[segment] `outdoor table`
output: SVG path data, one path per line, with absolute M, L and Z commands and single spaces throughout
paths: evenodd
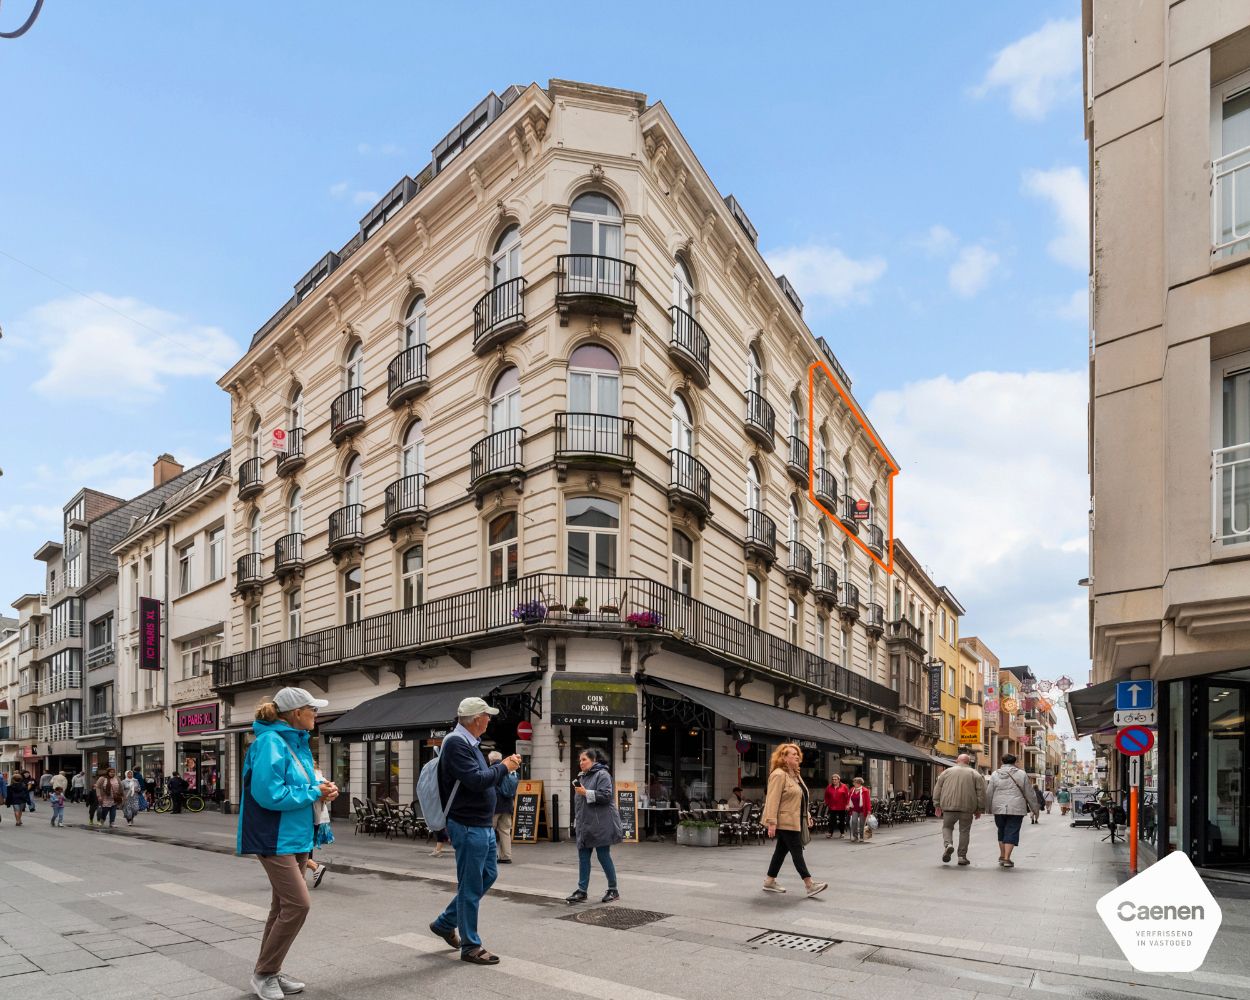
M 656 827 L 657 814 L 666 813 L 678 813 L 679 809 L 675 806 L 638 806 L 638 811 L 647 814 L 645 827 L 649 835 L 647 839 L 652 842 L 658 842 L 663 840 Z

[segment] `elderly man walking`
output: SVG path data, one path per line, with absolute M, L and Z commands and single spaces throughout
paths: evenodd
M 451 947 L 460 949 L 462 961 L 482 965 L 497 965 L 500 959 L 485 949 L 478 934 L 478 914 L 481 899 L 497 879 L 497 847 L 494 826 L 497 791 L 521 765 L 521 757 L 514 754 L 490 766 L 478 746 L 493 716 L 500 712 L 479 697 L 464 698 L 457 709 L 458 725 L 443 739 L 438 762 L 439 793 L 446 812 L 447 830 L 456 853 L 457 894 L 429 927 Z
M 950 767 L 939 776 L 934 788 L 933 798 L 937 813 L 942 819 L 942 832 L 944 847 L 942 863 L 949 863 L 955 851 L 953 844 L 954 827 L 958 823 L 959 831 L 958 853 L 960 866 L 970 865 L 967 856 L 971 825 L 974 819 L 979 819 L 986 809 L 986 793 L 984 780 L 971 766 L 971 756 L 965 753 L 958 756 L 954 767 Z

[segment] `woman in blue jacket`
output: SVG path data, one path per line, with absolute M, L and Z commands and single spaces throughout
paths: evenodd
M 302 991 L 305 985 L 281 973 L 282 964 L 310 909 L 310 897 L 302 871 L 314 845 L 314 805 L 321 800 L 333 801 L 339 793 L 333 782 L 317 782 L 308 737 L 315 724 L 317 711 L 329 703 L 315 698 L 303 689 L 287 687 L 258 707 L 253 725 L 255 738 L 243 762 L 237 850 L 240 855 L 255 854 L 265 870 L 272 889 L 271 906 L 251 984 L 256 995 L 264 1000 L 281 1000 L 286 995 Z

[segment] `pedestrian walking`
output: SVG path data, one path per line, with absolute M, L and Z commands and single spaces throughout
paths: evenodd
M 511 833 L 516 789 L 518 782 L 518 773 L 512 773 L 510 786 L 507 780 L 496 789 L 496 804 L 494 820 L 499 864 L 512 864 L 511 854 L 512 840 Z M 488 755 L 488 763 L 492 765 L 502 761 L 504 755 L 496 749 Z
M 588 895 L 592 851 L 596 856 L 607 880 L 607 890 L 600 902 L 607 903 L 620 900 L 616 871 L 611 856 L 611 846 L 623 841 L 623 828 L 615 798 L 613 781 L 602 752 L 594 747 L 582 751 L 579 757 L 580 775 L 574 782 L 574 822 L 579 861 L 578 887 L 565 901 L 570 904 L 586 902 Z
M 8 787 L 8 781 L 9 777 L 8 772 L 0 772 L 0 824 L 3 820 L 3 806 L 7 805 Z
M 1051 789 L 1047 789 L 1044 795 L 1044 800 L 1045 810 L 1047 814 L 1050 814 L 1055 801 L 1055 792 Z
M 63 818 L 65 802 L 66 801 L 63 789 L 54 786 L 49 796 L 49 801 L 52 812 L 52 816 L 49 824 L 54 827 L 61 828 L 64 826 Z
M 959 827 L 958 866 L 968 866 L 970 862 L 967 856 L 972 822 L 982 816 L 986 808 L 986 793 L 984 780 L 971 766 L 971 756 L 963 752 L 956 757 L 956 764 L 939 774 L 933 793 L 936 815 L 942 818 L 943 849 L 942 862 L 948 864 L 956 850 L 953 843 L 955 825 Z
M 186 779 L 181 774 L 175 773 L 167 780 L 167 789 L 171 799 L 173 814 L 181 814 L 185 801 L 186 792 L 190 786 Z
M 1030 814 L 1032 826 L 1038 824 L 1040 811 L 1044 803 L 1044 796 L 1035 779 L 1029 783 L 1029 790 L 1032 796 L 1030 804 L 1033 808 Z
M 84 801 L 87 807 L 88 813 L 88 824 L 89 828 L 94 828 L 99 805 L 99 799 L 94 782 L 87 789 Z
M 122 797 L 122 789 L 121 784 L 117 777 L 115 768 L 110 767 L 105 770 L 103 775 L 96 780 L 95 787 L 98 802 L 96 812 L 96 819 L 102 827 L 106 818 L 110 829 L 114 828 L 118 803 Z
M 492 718 L 500 712 L 478 697 L 462 699 L 457 710 L 457 725 L 443 740 L 438 760 L 439 796 L 445 808 L 447 831 L 456 855 L 457 890 L 454 898 L 428 927 L 451 947 L 460 949 L 462 961 L 480 965 L 498 965 L 499 958 L 485 949 L 477 931 L 480 901 L 498 877 L 497 852 L 493 822 L 498 787 L 521 766 L 521 756 L 514 754 L 493 765 L 487 763 L 479 744 Z
M 263 1000 L 281 1000 L 286 995 L 301 992 L 306 986 L 282 972 L 283 963 L 309 912 L 312 901 L 302 872 L 314 846 L 315 804 L 332 802 L 339 793 L 333 782 L 318 782 L 309 742 L 319 708 L 327 707 L 328 701 L 316 699 L 303 689 L 286 687 L 258 706 L 253 724 L 254 740 L 242 765 L 237 854 L 256 856 L 271 886 L 271 904 L 251 982 L 254 993 Z
M 1061 810 L 1061 816 L 1066 816 L 1069 812 L 1071 801 L 1071 793 L 1066 786 L 1061 786 L 1056 796 L 1059 805 Z
M 815 881 L 806 867 L 803 847 L 810 842 L 810 832 L 813 822 L 810 813 L 808 791 L 800 775 L 802 750 L 794 743 L 782 743 L 772 754 L 762 819 L 770 839 L 776 838 L 776 844 L 763 886 L 763 891 L 781 893 L 786 891 L 776 880 L 787 853 L 804 883 L 809 897 L 817 895 L 828 887 L 828 883 Z
M 862 777 L 857 776 L 853 778 L 851 789 L 848 796 L 850 833 L 852 842 L 863 842 L 865 838 L 865 831 L 868 818 L 871 814 L 871 795 L 869 790 L 864 784 Z
M 850 802 L 850 787 L 842 781 L 840 774 L 833 773 L 824 793 L 824 800 L 828 809 L 829 821 L 827 839 L 831 839 L 836 830 L 840 839 L 844 838 L 847 831 L 848 825 Z
M 76 803 L 83 802 L 86 781 L 84 772 L 80 770 L 72 777 L 70 788 L 70 801 Z
M 1017 758 L 1011 753 L 1002 756 L 1002 765 L 991 777 L 988 785 L 986 798 L 988 811 L 995 816 L 1000 850 L 999 866 L 1007 868 L 1015 867 L 1010 855 L 1019 844 L 1021 828 L 1025 814 L 1036 814 L 1037 804 L 1036 799 L 1031 799 L 1030 786 L 1024 773 L 1015 766 Z
M 133 770 L 127 770 L 121 783 L 122 793 L 122 806 L 123 816 L 127 824 L 132 826 L 139 809 L 138 803 L 140 792 L 139 785 L 135 778 Z
M 12 772 L 10 776 L 6 793 L 6 804 L 14 811 L 15 825 L 19 827 L 22 825 L 23 817 L 29 803 L 29 789 L 27 783 L 20 772 Z
M 40 777 L 38 785 L 38 795 L 46 801 L 51 792 L 53 776 L 52 772 L 46 771 Z
M 314 849 L 326 846 L 334 842 L 328 803 L 323 800 L 314 805 Z M 319 887 L 328 869 L 328 863 L 314 861 L 311 851 L 304 870 L 311 875 L 311 888 L 315 889 Z M 314 778 L 319 786 L 327 781 L 319 768 L 314 770 Z

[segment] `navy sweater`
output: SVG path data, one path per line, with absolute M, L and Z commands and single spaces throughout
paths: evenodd
M 460 781 L 460 786 L 447 813 L 449 818 L 466 826 L 492 827 L 496 804 L 496 789 L 509 773 L 503 762 L 490 766 L 478 747 L 470 745 L 462 735 L 448 735 L 443 741 L 440 753 L 440 792 L 443 802 L 447 802 L 456 781 Z

